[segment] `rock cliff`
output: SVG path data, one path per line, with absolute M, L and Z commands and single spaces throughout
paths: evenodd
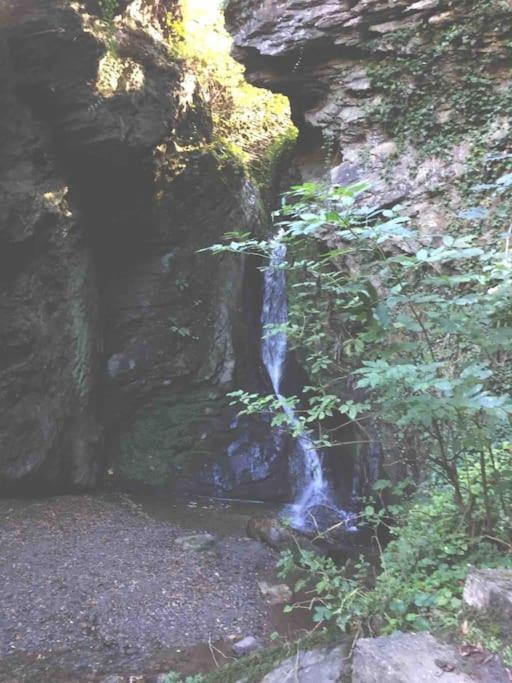
M 247 78 L 255 85 L 288 95 L 294 121 L 300 132 L 294 157 L 280 184 L 284 190 L 292 183 L 312 181 L 346 185 L 366 180 L 370 188 L 363 200 L 377 209 L 401 205 L 401 215 L 410 216 L 425 246 L 447 232 L 476 233 L 486 242 L 502 243 L 510 224 L 511 201 L 495 190 L 497 178 L 510 178 L 512 151 L 511 121 L 512 113 L 512 3 L 499 0 L 268 0 L 228 0 L 225 19 L 234 38 L 234 56 L 245 65 Z M 411 443 L 399 446 L 405 450 L 401 462 L 421 460 Z M 387 473 L 394 480 L 406 474 L 394 465 Z M 338 246 L 336 236 L 326 231 L 324 237 L 331 247 Z M 396 454 L 384 453 L 384 461 L 397 463 Z M 333 338 L 343 337 L 343 330 L 332 329 Z M 396 436 L 383 440 L 398 443 Z M 375 428 L 375 439 L 383 427 Z
M 362 180 L 371 182 L 374 202 L 385 206 L 401 202 L 426 234 L 434 233 L 452 221 L 455 209 L 463 204 L 478 166 L 484 174 L 510 150 L 511 79 L 511 3 L 506 0 L 307 0 L 267 0 L 262 3 L 249 0 L 228 0 L 226 12 L 227 23 L 235 39 L 235 57 L 245 64 L 250 82 L 289 95 L 295 122 L 301 130 L 303 145 L 297 159 L 303 179 L 329 178 L 340 185 Z
M 15 0 L 0 7 L 1 89 L 0 291 L 1 327 L 0 402 L 0 486 L 82 488 L 96 483 L 109 457 L 123 478 L 155 484 L 165 484 L 184 452 L 205 455 L 219 447 L 211 434 L 221 434 L 229 425 L 225 394 L 238 372 L 236 344 L 243 344 L 240 328 L 245 263 L 235 258 L 215 259 L 197 251 L 216 241 L 227 230 L 257 230 L 261 220 L 258 195 L 233 156 L 213 139 L 210 113 L 192 73 L 180 55 L 179 44 L 170 27 L 180 15 L 176 0 L 138 0 L 117 3 L 115 13 L 101 17 L 105 3 L 58 0 Z

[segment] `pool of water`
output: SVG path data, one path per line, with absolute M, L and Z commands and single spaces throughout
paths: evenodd
M 175 499 L 161 495 L 131 495 L 130 498 L 147 514 L 157 520 L 171 523 L 191 531 L 202 531 L 222 536 L 245 536 L 247 523 L 252 517 L 265 515 L 276 516 L 281 513 L 282 508 L 276 504 L 272 504 L 255 501 L 230 500 L 206 497 L 200 497 L 189 500 Z

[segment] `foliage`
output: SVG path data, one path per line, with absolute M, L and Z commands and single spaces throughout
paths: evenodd
M 222 10 L 219 2 L 206 3 L 196 0 L 185 0 L 183 23 L 171 20 L 173 40 L 171 48 L 187 62 L 197 79 L 211 109 L 216 139 L 226 141 L 242 160 L 250 166 L 254 164 L 257 171 L 269 163 L 266 158 L 275 154 L 275 141 L 282 137 L 289 138 L 290 120 L 289 102 L 286 98 L 251 86 L 245 79 L 243 67 L 230 56 L 232 41 L 224 26 Z
M 374 529 L 379 555 L 376 567 L 363 558 L 340 568 L 333 560 L 303 551 L 300 559 L 288 552 L 280 561 L 283 574 L 300 569 L 305 573 L 295 588 L 311 590 L 314 609 L 316 622 L 334 621 L 340 628 L 361 633 L 388 633 L 396 629 L 414 630 L 454 628 L 460 618 L 462 586 L 469 566 L 511 566 L 512 469 L 510 376 L 507 367 L 512 348 L 510 235 L 472 233 L 419 236 L 398 208 L 382 211 L 360 204 L 366 185 L 323 188 L 309 183 L 290 189 L 277 216 L 277 234 L 268 241 L 233 234 L 211 250 L 256 253 L 267 259 L 278 243 L 287 245 L 286 267 L 290 291 L 289 323 L 267 329 L 267 335 L 285 331 L 306 366 L 311 380 L 307 405 L 298 396 L 281 399 L 240 392 L 233 395 L 247 413 L 275 411 L 274 424 L 321 433 L 319 444 L 327 448 L 336 445 L 337 434 L 325 430 L 325 417 L 356 424 L 360 441 L 375 439 L 366 424 L 380 425 L 380 439 L 400 458 L 408 454 L 395 443 L 414 443 L 425 481 L 404 505 L 388 504 L 394 493 L 385 479 L 374 483 L 374 498 L 362 503 L 360 524 Z M 509 173 L 502 174 L 489 188 L 498 203 L 509 192 Z M 289 424 L 283 401 L 302 411 L 300 423 Z M 382 550 L 378 531 L 385 527 L 392 540 Z M 476 205 L 465 221 L 487 215 Z
M 167 675 L 164 680 L 164 683 L 204 683 L 205 679 L 203 675 L 199 674 L 194 676 L 188 676 L 184 679 L 179 673 L 171 671 Z
M 288 246 L 288 269 L 292 286 L 292 303 L 286 331 L 290 342 L 301 351 L 312 381 L 312 398 L 302 416 L 302 425 L 312 427 L 326 417 L 347 417 L 358 425 L 362 441 L 368 433 L 364 424 L 375 417 L 397 428 L 405 436 L 413 434 L 434 472 L 451 485 L 459 508 L 465 519 L 474 521 L 475 498 L 478 494 L 486 509 L 486 520 L 478 520 L 490 529 L 497 521 L 489 503 L 490 485 L 497 475 L 493 444 L 498 434 L 507 434 L 512 403 L 506 386 L 495 392 L 510 349 L 512 330 L 510 323 L 511 262 L 502 245 L 480 244 L 476 235 L 434 235 L 422 241 L 398 210 L 379 211 L 355 205 L 358 198 L 367 188 L 363 185 L 322 189 L 309 183 L 292 189 L 285 198 L 277 239 Z M 276 241 L 232 240 L 227 245 L 214 245 L 213 251 L 259 251 L 268 256 Z M 461 477 L 461 470 L 478 463 L 483 489 L 477 494 Z M 240 398 L 248 411 L 277 408 L 274 398 L 266 407 L 254 396 L 240 394 Z M 333 248 L 319 254 L 316 241 L 323 236 Z M 281 410 L 274 420 L 286 422 L 286 411 Z M 324 431 L 323 445 L 336 445 Z M 508 504 L 500 513 L 509 515 Z M 267 330 L 270 335 L 282 329 Z
M 118 0 L 98 0 L 99 5 L 102 18 L 106 23 L 111 24 L 113 21 L 117 13 L 119 8 L 119 4 Z
M 97 0 L 100 18 L 108 51 L 107 57 L 112 60 L 116 60 L 117 56 L 118 44 L 115 35 L 115 18 L 119 11 L 119 0 Z
M 303 550 L 299 558 L 290 552 L 282 554 L 280 569 L 283 576 L 300 571 L 303 575 L 296 584 L 296 590 L 310 589 L 312 597 L 307 606 L 313 606 L 315 622 L 334 621 L 340 629 L 353 631 L 358 634 L 388 634 L 398 629 L 404 631 L 457 629 L 462 620 L 462 589 L 470 565 L 481 567 L 512 567 L 512 554 L 506 554 L 488 537 L 470 538 L 448 487 L 432 487 L 430 482 L 410 502 L 400 507 L 394 505 L 395 523 L 390 529 L 392 540 L 379 555 L 380 571 L 377 575 L 374 566 L 363 557 L 340 568 L 333 560 Z M 379 520 L 372 509 L 361 514 L 366 522 L 373 525 Z M 491 648 L 499 649 L 499 639 L 483 641 Z M 507 471 L 506 482 L 509 489 L 512 483 L 512 472 Z M 385 481 L 376 487 L 381 491 Z M 430 487 L 435 492 L 425 493 Z

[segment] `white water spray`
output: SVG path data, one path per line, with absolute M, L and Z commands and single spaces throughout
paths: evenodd
M 299 425 L 299 420 L 294 411 L 287 403 L 281 392 L 281 387 L 287 354 L 287 337 L 284 331 L 273 331 L 270 326 L 283 325 L 288 322 L 288 310 L 285 263 L 286 259 L 286 246 L 281 243 L 278 235 L 274 242 L 270 263 L 265 272 L 263 305 L 261 322 L 263 327 L 262 350 L 262 360 L 268 372 L 276 397 L 280 400 L 291 425 Z M 300 459 L 300 472 L 295 493 L 295 501 L 290 508 L 291 521 L 294 526 L 301 527 L 307 525 L 308 511 L 320 506 L 335 508 L 330 496 L 329 487 L 324 476 L 321 457 L 307 432 L 303 431 L 297 439 L 297 454 Z

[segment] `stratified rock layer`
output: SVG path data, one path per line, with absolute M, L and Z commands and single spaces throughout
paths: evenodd
M 371 183 L 372 203 L 386 206 L 402 201 L 425 235 L 445 230 L 456 207 L 462 204 L 476 165 L 483 164 L 486 151 L 498 157 L 510 148 L 511 52 L 510 47 L 512 8 L 509 2 L 472 0 L 397 0 L 287 1 L 228 0 L 226 14 L 228 25 L 235 39 L 234 55 L 246 65 L 248 79 L 257 85 L 285 93 L 290 97 L 295 121 L 301 131 L 303 144 L 296 158 L 299 176 L 307 180 L 327 179 L 344 185 L 363 180 Z

